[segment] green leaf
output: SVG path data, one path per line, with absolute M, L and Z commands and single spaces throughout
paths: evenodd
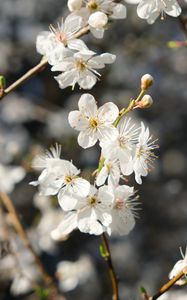
M 6 80 L 4 76 L 2 75 L 0 75 L 0 89 L 4 89 L 6 86 Z
M 49 295 L 49 289 L 48 289 L 41 287 L 37 287 L 35 290 L 35 292 L 40 299 L 40 300 L 44 300 L 48 299 Z
M 105 248 L 101 243 L 99 247 L 100 253 L 100 255 L 105 259 L 107 259 L 109 255 L 109 254 Z

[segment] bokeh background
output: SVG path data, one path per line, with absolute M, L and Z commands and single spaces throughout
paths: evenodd
M 90 48 L 99 52 L 110 52 L 117 55 L 116 63 L 102 70 L 102 79 L 91 92 L 101 104 L 107 101 L 113 101 L 121 108 L 127 104 L 130 98 L 138 95 L 141 75 L 149 72 L 155 80 L 150 92 L 155 104 L 148 110 L 132 112 L 131 117 L 137 122 L 144 121 L 150 128 L 160 147 L 154 169 L 141 186 L 137 185 L 132 178 L 128 184 L 134 184 L 140 195 L 141 208 L 135 229 L 126 237 L 110 237 L 113 260 L 120 281 L 119 286 L 121 299 L 132 300 L 140 299 L 139 287 L 144 285 L 152 295 L 168 279 L 168 274 L 175 262 L 180 259 L 179 247 L 186 248 L 187 242 L 187 120 L 187 51 L 185 47 L 174 49 L 167 46 L 169 40 L 184 40 L 185 36 L 177 19 L 168 17 L 164 21 L 158 20 L 152 27 L 136 16 L 136 6 L 127 5 L 128 15 L 126 20 L 116 21 L 105 33 L 104 40 L 96 40 L 90 34 L 84 38 Z M 0 163 L 4 165 L 13 165 L 25 167 L 26 173 L 24 179 L 16 185 L 11 195 L 23 223 L 29 233 L 32 242 L 50 274 L 59 278 L 60 287 L 68 300 L 79 299 L 86 300 L 111 299 L 111 291 L 106 264 L 99 254 L 100 238 L 75 232 L 66 241 L 54 244 L 49 235 L 51 228 L 60 222 L 61 212 L 55 205 L 56 199 L 38 199 L 36 188 L 29 186 L 29 182 L 36 179 L 37 175 L 31 168 L 32 157 L 57 142 L 62 144 L 63 158 L 72 159 L 88 178 L 97 165 L 100 150 L 96 147 L 83 151 L 76 142 L 76 133 L 68 125 L 67 118 L 69 111 L 76 109 L 78 100 L 82 92 L 77 87 L 72 93 L 71 88 L 60 90 L 49 67 L 28 81 L 0 102 Z M 50 23 L 55 25 L 60 16 L 67 15 L 66 1 L 55 0 L 0 0 L 0 73 L 5 76 L 9 85 L 40 61 L 41 57 L 35 50 L 36 35 L 43 30 L 47 30 Z M 16 277 L 22 268 L 37 278 L 32 260 L 9 225 L 9 235 L 16 245 L 16 264 L 12 252 L 2 256 L 0 262 L 0 300 L 19 299 L 39 299 L 30 289 L 23 289 L 26 285 L 21 275 Z M 187 287 L 175 289 L 168 299 L 182 300 L 187 299 Z M 0 178 L 9 180 L 8 174 L 2 172 Z

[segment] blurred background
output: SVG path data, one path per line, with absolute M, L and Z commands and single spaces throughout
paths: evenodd
M 161 285 L 168 280 L 168 274 L 176 261 L 181 258 L 179 250 L 180 245 L 185 252 L 187 244 L 187 117 L 187 51 L 185 47 L 174 49 L 167 47 L 168 40 L 184 40 L 185 36 L 177 19 L 166 16 L 164 21 L 158 20 L 151 26 L 137 17 L 136 6 L 127 5 L 128 17 L 124 20 L 116 21 L 105 33 L 104 40 L 97 40 L 90 35 L 83 37 L 89 47 L 99 53 L 110 52 L 117 56 L 116 62 L 102 71 L 102 79 L 91 91 L 101 105 L 107 101 L 113 101 L 121 108 L 128 104 L 130 98 L 138 96 L 141 76 L 148 72 L 156 79 L 150 91 L 155 103 L 150 109 L 134 112 L 130 116 L 137 122 L 144 121 L 150 128 L 154 138 L 158 138 L 160 147 L 154 169 L 148 177 L 143 180 L 143 184 L 139 186 L 131 179 L 129 184 L 134 185 L 140 196 L 141 208 L 135 229 L 126 237 L 111 237 L 110 241 L 114 263 L 119 279 L 120 299 L 131 300 L 140 299 L 139 292 L 140 285 L 145 287 L 153 295 Z M 38 175 L 31 168 L 32 158 L 57 142 L 62 144 L 62 154 L 65 159 L 72 159 L 75 165 L 82 169 L 87 179 L 97 166 L 100 150 L 96 147 L 83 151 L 76 142 L 77 133 L 70 128 L 67 121 L 68 112 L 77 108 L 78 100 L 82 92 L 77 87 L 72 93 L 71 88 L 60 90 L 49 67 L 28 81 L 18 89 L 3 99 L 0 106 L 0 187 L 6 185 L 34 246 L 49 273 L 55 277 L 63 294 L 68 300 L 79 299 L 86 300 L 111 299 L 110 280 L 107 273 L 107 267 L 99 252 L 100 238 L 75 232 L 65 241 L 54 243 L 50 238 L 50 232 L 61 221 L 61 212 L 56 205 L 56 199 L 39 198 L 36 188 L 29 186 L 29 182 L 36 179 Z M 6 77 L 8 86 L 41 60 L 41 56 L 36 53 L 35 42 L 37 34 L 43 30 L 47 30 L 50 23 L 55 26 L 59 17 L 68 14 L 65 1 L 55 0 L 0 0 L 0 73 Z M 39 277 L 31 255 L 27 252 L 9 223 L 8 217 L 0 207 L 1 258 L 0 263 L 0 300 L 19 299 L 38 299 L 37 295 L 33 293 L 30 281 Z M 175 291 L 162 299 L 187 300 L 187 287 L 173 289 Z M 11 241 L 11 247 L 5 245 L 3 238 L 5 229 Z

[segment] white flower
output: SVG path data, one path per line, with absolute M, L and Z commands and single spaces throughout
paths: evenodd
M 54 195 L 59 192 L 61 196 L 66 192 L 72 193 L 76 193 L 78 195 L 82 196 L 86 196 L 89 191 L 90 185 L 88 181 L 78 176 L 80 172 L 72 163 L 66 160 L 59 159 L 61 148 L 57 145 L 55 150 L 55 148 L 51 148 L 51 153 L 49 152 L 44 156 L 35 159 L 33 165 L 36 168 L 40 168 L 44 169 L 38 179 L 38 181 L 32 182 L 30 184 L 35 186 L 40 185 L 40 195 Z
M 82 1 L 82 6 L 81 10 L 79 5 L 79 11 L 76 5 L 74 10 L 73 5 L 68 5 L 70 6 L 70 10 L 75 12 L 76 15 L 80 15 L 85 20 L 85 24 L 88 22 L 90 25 L 90 30 L 93 35 L 97 38 L 102 38 L 104 34 L 104 30 L 103 26 L 98 28 L 93 22 L 93 16 L 91 16 L 97 12 L 99 12 L 105 15 L 105 18 L 102 14 L 103 21 L 104 19 L 107 25 L 108 19 L 121 19 L 126 18 L 126 8 L 123 4 L 119 3 L 117 3 L 113 0 L 84 0 L 86 1 Z M 75 0 L 69 0 L 68 3 L 75 2 L 77 1 Z
M 134 206 L 137 206 L 138 204 L 139 203 L 135 202 L 136 198 L 133 199 L 134 193 L 134 188 L 126 185 L 121 185 L 123 186 L 118 186 L 114 191 L 115 198 L 113 204 L 112 213 L 111 211 L 112 217 L 112 222 L 107 230 L 109 234 L 113 233 L 121 235 L 126 235 L 134 228 L 135 224 L 135 220 L 136 212 L 134 212 L 138 209 Z
M 150 136 L 149 129 L 150 128 L 145 128 L 145 127 L 142 121 L 141 124 L 141 130 L 140 134 L 138 138 L 138 142 L 136 146 L 136 150 L 135 155 L 133 161 L 133 168 L 135 175 L 135 179 L 138 184 L 141 184 L 142 182 L 141 176 L 147 176 L 150 166 L 151 168 L 151 163 L 155 157 L 156 157 L 152 151 L 154 149 L 159 147 L 153 143 L 155 143 L 155 141 L 150 141 L 152 140 L 152 136 Z
M 21 181 L 25 176 L 25 170 L 21 167 L 6 166 L 1 164 L 0 165 L 0 191 L 7 192 L 5 193 L 10 193 L 13 191 L 15 184 Z
M 68 212 L 64 216 L 63 220 L 59 225 L 52 233 L 52 237 L 55 239 L 59 239 L 60 237 L 70 233 L 72 231 L 77 228 L 82 232 L 92 234 L 99 235 L 105 231 L 107 226 L 112 222 L 112 220 L 110 212 L 112 203 L 114 198 L 112 188 L 108 186 L 103 186 L 97 190 L 94 186 L 90 186 L 89 194 L 85 197 L 77 197 L 77 195 L 72 195 L 66 193 L 59 201 L 60 204 L 63 210 Z
M 181 255 L 183 259 L 178 261 L 174 266 L 172 270 L 169 274 L 169 279 L 171 279 L 175 277 L 177 275 L 185 268 L 187 268 L 187 247 L 184 255 L 181 248 L 180 249 Z M 184 275 L 182 278 L 178 280 L 175 284 L 178 285 L 182 285 L 187 284 L 187 279 Z
M 120 170 L 118 161 L 116 160 L 105 159 L 104 164 L 101 170 L 97 176 L 96 181 L 96 185 L 99 186 L 103 185 L 105 182 L 107 178 L 108 180 L 108 185 L 113 185 L 111 186 L 115 187 L 118 185 L 120 178 Z
M 116 56 L 108 53 L 104 53 L 100 55 L 98 55 L 94 52 L 82 47 L 81 51 L 74 53 L 72 52 L 71 56 L 64 58 L 62 62 L 58 63 L 52 67 L 52 71 L 59 71 L 63 72 L 63 73 L 55 77 L 59 84 L 60 88 L 64 89 L 68 86 L 72 86 L 73 90 L 75 85 L 77 82 L 81 88 L 86 89 L 91 89 L 96 83 L 98 78 L 101 76 L 99 72 L 95 71 L 98 69 L 101 69 L 105 67 L 105 64 L 110 64 L 114 62 L 116 58 Z
M 114 159 L 118 159 L 120 164 L 121 172 L 122 170 L 123 175 L 127 176 L 131 174 L 133 171 L 133 157 L 135 149 L 135 143 L 137 142 L 138 130 L 135 126 L 135 124 L 131 124 L 131 119 L 127 118 L 126 118 L 121 120 L 117 127 L 118 132 L 114 139 L 111 141 L 105 142 L 105 141 L 100 143 L 102 148 L 102 155 L 106 158 Z
M 141 0 L 138 5 L 137 9 L 137 13 L 140 18 L 148 20 L 146 21 L 151 24 L 155 22 L 156 18 L 161 14 L 161 18 L 163 19 L 164 17 L 164 13 L 174 17 L 178 17 L 179 16 L 181 12 L 181 8 L 176 0 Z
M 80 284 L 86 283 L 94 274 L 94 267 L 92 263 L 90 258 L 86 256 L 81 256 L 78 260 L 74 262 L 70 261 L 63 261 L 57 264 L 57 270 L 56 275 L 58 279 L 60 290 L 65 291 L 65 292 L 73 290 L 75 288 Z
M 78 50 L 82 49 L 82 47 L 86 47 L 85 43 L 82 40 L 74 38 L 74 35 L 81 29 L 82 25 L 82 17 L 70 14 L 64 21 L 62 20 L 61 25 L 58 25 L 58 29 L 55 29 L 51 24 L 50 27 L 51 31 L 47 31 L 41 32 L 38 36 L 36 41 L 36 45 L 37 51 L 41 54 L 46 56 L 50 64 L 53 65 L 60 62 L 71 53 L 66 47 L 66 45 L 69 49 Z
M 80 132 L 78 138 L 78 142 L 81 147 L 86 148 L 93 146 L 99 140 L 106 140 L 111 139 L 115 137 L 117 131 L 113 124 L 117 117 L 119 113 L 117 106 L 111 102 L 106 103 L 98 109 L 96 102 L 94 98 L 91 94 L 83 94 L 80 99 L 78 105 L 80 110 L 70 112 L 69 117 L 69 122 L 72 127 Z

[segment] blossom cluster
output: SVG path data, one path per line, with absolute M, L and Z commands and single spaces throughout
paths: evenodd
M 64 20 L 64 17 L 59 25 L 58 23 L 58 28 L 53 27 L 53 25 L 49 25 L 50 31 L 44 31 L 39 34 L 36 41 L 36 47 L 38 52 L 47 58 L 48 62 L 52 66 L 51 70 L 55 72 L 60 72 L 60 74 L 55 77 L 61 89 L 71 86 L 73 90 L 77 82 L 81 89 L 90 89 L 94 86 L 101 75 L 98 70 L 104 68 L 106 64 L 110 64 L 114 62 L 117 56 L 109 53 L 104 53 L 98 56 L 95 51 L 89 50 L 86 43 L 79 37 L 89 31 L 97 38 L 103 38 L 104 32 L 107 28 L 108 22 L 112 19 L 121 19 L 126 18 L 126 8 L 124 4 L 115 2 L 114 0 L 68 0 L 67 6 L 71 12 Z M 138 0 L 137 12 L 139 17 L 147 20 L 148 23 L 153 23 L 159 15 L 163 18 L 165 13 L 171 16 L 175 17 L 179 16 L 181 12 L 181 8 L 176 0 Z M 134 3 L 134 0 L 128 0 L 129 3 Z
M 40 157 L 36 157 L 33 162 L 33 167 L 42 171 L 37 181 L 30 183 L 35 186 L 39 186 L 40 194 L 46 196 L 53 195 L 57 195 L 59 204 L 63 211 L 63 217 L 62 221 L 56 229 L 52 231 L 52 238 L 59 239 L 78 228 L 81 232 L 92 234 L 99 235 L 106 231 L 109 234 L 116 233 L 122 235 L 127 234 L 134 228 L 137 206 L 137 197 L 134 188 L 124 184 L 124 176 L 128 176 L 134 172 L 137 183 L 142 184 L 142 177 L 148 174 L 150 163 L 154 157 L 153 151 L 156 147 L 155 143 L 149 133 L 149 129 L 142 123 L 138 128 L 133 124 L 129 118 L 124 117 L 117 123 L 120 114 L 117 106 L 113 103 L 109 102 L 98 108 L 94 97 L 90 94 L 83 94 L 78 102 L 79 110 L 70 112 L 69 117 L 69 122 L 72 127 L 79 131 L 78 142 L 81 147 L 86 148 L 93 146 L 98 141 L 101 148 L 101 164 L 96 172 L 97 176 L 93 185 L 87 180 L 80 177 L 80 171 L 72 162 L 60 158 L 61 154 L 61 147 L 58 145 L 45 155 Z
M 104 53 L 100 55 L 93 51 L 89 50 L 85 43 L 81 39 L 75 38 L 76 34 L 84 27 L 84 21 L 82 17 L 74 14 L 70 14 L 69 16 L 58 25 L 58 29 L 56 29 L 51 25 L 50 27 L 51 31 L 46 31 L 42 32 L 38 35 L 36 43 L 36 47 L 38 52 L 46 57 L 48 61 L 52 66 L 52 71 L 62 72 L 57 76 L 55 78 L 59 84 L 59 87 L 63 89 L 71 85 L 73 89 L 77 82 L 82 89 L 91 89 L 95 84 L 101 75 L 97 70 L 105 67 L 105 64 L 110 64 L 114 62 L 117 56 L 109 53 Z

